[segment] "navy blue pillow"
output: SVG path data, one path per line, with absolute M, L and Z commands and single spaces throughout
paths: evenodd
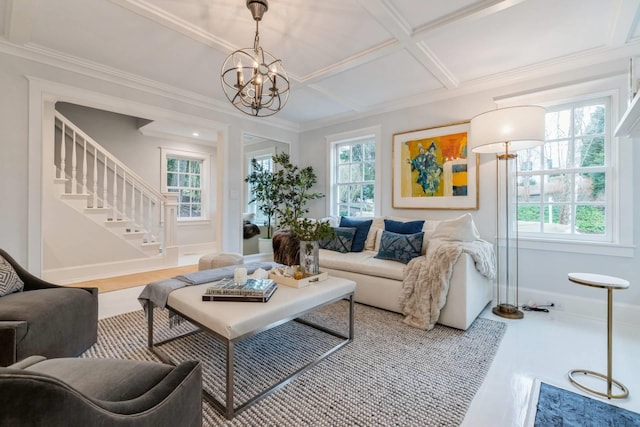
M 415 234 L 421 232 L 425 221 L 424 220 L 420 220 L 404 222 L 385 219 L 384 222 L 385 226 L 385 230 L 395 233 L 402 234 Z
M 422 244 L 424 235 L 424 232 L 412 234 L 400 234 L 384 230 L 382 233 L 379 252 L 374 258 L 397 261 L 406 264 L 412 259 L 421 255 Z
M 326 239 L 319 240 L 319 244 L 320 248 L 339 252 L 346 253 L 350 252 L 352 247 L 353 241 L 356 231 L 356 227 L 333 227 L 335 235 L 334 238 L 330 239 L 326 238 Z
M 341 217 L 339 227 L 355 227 L 356 231 L 351 248 L 351 252 L 362 252 L 364 249 L 366 239 L 370 228 L 372 224 L 373 220 L 356 220 L 345 217 Z

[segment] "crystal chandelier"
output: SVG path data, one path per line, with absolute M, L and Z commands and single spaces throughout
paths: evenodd
M 244 48 L 235 51 L 228 56 L 222 66 L 221 78 L 222 86 L 226 96 L 235 107 L 246 114 L 258 117 L 270 116 L 281 110 L 287 102 L 290 87 L 288 77 L 281 61 L 259 46 L 259 38 L 258 25 L 263 15 L 268 9 L 268 0 L 246 0 L 247 7 L 251 12 L 256 24 L 256 30 L 253 48 Z

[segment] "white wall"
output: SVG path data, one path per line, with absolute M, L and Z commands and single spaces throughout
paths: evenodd
M 619 206 L 621 213 L 621 235 L 628 240 L 626 247 L 617 248 L 580 245 L 572 248 L 578 252 L 560 250 L 557 246 L 546 244 L 541 248 L 527 248 L 535 245 L 521 242 L 519 253 L 519 276 L 521 303 L 526 303 L 531 297 L 540 303 L 550 300 L 560 305 L 562 309 L 580 312 L 591 309 L 604 316 L 606 296 L 604 291 L 572 284 L 567 279 L 567 273 L 577 271 L 619 276 L 632 282 L 631 289 L 618 292 L 614 298 L 621 305 L 629 304 L 635 307 L 625 314 L 625 320 L 637 321 L 640 314 L 640 257 L 637 250 L 629 246 L 640 240 L 640 197 L 634 197 L 634 188 L 640 188 L 640 173 L 635 165 L 640 164 L 640 141 L 632 142 L 625 138 L 614 141 L 620 157 L 621 195 Z M 328 195 L 327 164 L 327 136 L 379 125 L 382 129 L 382 167 L 377 172 L 382 178 L 382 215 L 394 215 L 412 218 L 441 219 L 455 217 L 466 211 L 432 210 L 410 210 L 392 209 L 392 138 L 395 133 L 427 128 L 468 120 L 478 114 L 495 108 L 512 94 L 533 93 L 539 98 L 541 91 L 534 86 L 525 87 L 521 85 L 476 94 L 404 110 L 381 114 L 305 132 L 300 135 L 300 165 L 311 164 L 318 173 L 320 184 L 317 189 Z M 480 159 L 479 209 L 471 211 L 483 239 L 493 242 L 495 234 L 495 181 L 495 156 L 483 155 Z M 625 75 L 600 79 L 587 87 L 604 87 L 619 94 L 619 106 L 614 106 L 617 113 L 613 120 L 615 126 L 626 105 L 626 82 Z M 550 102 L 554 98 L 585 89 L 585 84 L 542 90 Z M 315 203 L 313 213 L 316 217 L 327 215 L 329 210 L 326 198 Z M 539 87 L 548 88 L 549 82 L 544 80 Z M 625 256 L 603 255 L 612 252 L 621 253 Z M 522 101 L 524 96 L 513 96 L 514 101 Z

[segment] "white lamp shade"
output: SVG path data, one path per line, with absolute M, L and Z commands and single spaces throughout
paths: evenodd
M 509 152 L 531 148 L 543 144 L 545 135 L 545 108 L 538 106 L 519 106 L 494 110 L 478 115 L 471 119 L 470 125 L 469 146 L 472 152 L 479 153 L 505 153 L 507 149 L 507 142 Z

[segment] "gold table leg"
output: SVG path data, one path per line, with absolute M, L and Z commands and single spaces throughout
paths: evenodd
M 612 378 L 612 327 L 613 297 L 613 288 L 607 288 L 608 293 L 607 296 L 607 375 L 584 369 L 576 369 L 572 370 L 568 373 L 569 379 L 575 386 L 585 391 L 610 399 L 626 398 L 629 393 L 628 389 L 620 382 Z M 607 392 L 605 393 L 590 388 L 580 383 L 574 376 L 576 374 L 582 374 L 587 375 L 607 381 Z M 612 386 L 615 385 L 620 389 L 621 393 L 617 394 L 613 394 Z

